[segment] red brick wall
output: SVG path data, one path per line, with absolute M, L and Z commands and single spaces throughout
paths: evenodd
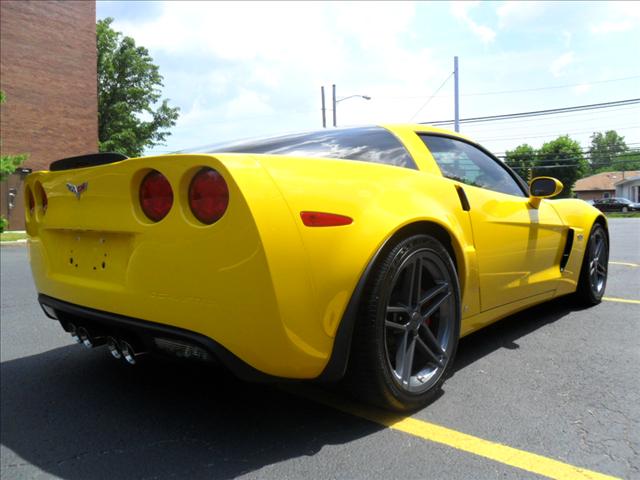
M 97 97 L 95 7 L 95 1 L 2 1 L 0 3 L 0 87 L 7 95 L 7 102 L 2 106 L 0 120 L 1 149 L 3 154 L 29 153 L 29 160 L 23 165 L 34 170 L 45 169 L 52 160 L 97 151 Z M 11 229 L 23 228 L 23 212 L 15 208 L 9 217 Z M 0 201 L 2 214 L 7 215 L 7 199 L 4 190 Z

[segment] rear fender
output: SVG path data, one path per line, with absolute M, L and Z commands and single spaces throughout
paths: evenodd
M 468 212 L 463 211 L 454 184 L 438 176 L 414 170 L 355 161 L 320 159 L 300 159 L 271 156 L 262 156 L 258 159 L 266 168 L 281 191 L 292 213 L 306 252 L 309 275 L 317 308 L 307 316 L 322 326 L 324 333 L 335 341 L 331 361 L 321 378 L 326 379 L 339 377 L 344 370 L 353 324 L 364 283 L 385 247 L 395 242 L 403 233 L 417 228 L 421 233 L 429 232 L 428 225 L 435 225 L 449 237 L 460 277 L 466 309 L 464 315 L 472 315 L 479 308 L 476 261 Z M 318 211 L 348 216 L 354 220 L 350 225 L 317 228 L 305 226 L 300 219 L 301 211 Z

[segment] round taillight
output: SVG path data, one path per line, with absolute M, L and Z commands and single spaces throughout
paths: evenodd
M 32 191 L 29 187 L 29 189 L 27 189 L 27 202 L 30 215 L 33 216 L 35 209 L 35 199 Z
M 173 192 L 170 184 L 166 177 L 156 170 L 152 170 L 144 178 L 141 183 L 139 195 L 140 205 L 145 215 L 152 221 L 157 222 L 163 219 L 170 212 L 173 202 Z
M 221 218 L 224 214 L 228 206 L 229 200 L 229 193 L 227 184 L 221 174 L 214 169 L 205 167 L 198 171 L 191 181 L 188 194 L 189 206 L 194 216 L 201 222 L 205 224 L 212 224 Z
M 48 206 L 48 199 L 45 191 L 41 184 L 37 184 L 38 195 L 41 201 L 42 211 L 43 215 L 46 211 Z

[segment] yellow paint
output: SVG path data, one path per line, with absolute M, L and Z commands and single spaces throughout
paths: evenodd
M 411 435 L 496 461 L 497 462 L 551 478 L 558 479 L 613 479 L 614 477 L 578 467 L 546 457 L 463 433 L 431 423 L 412 418 L 395 419 L 382 417 L 376 413 L 372 416 L 365 414 L 359 416 Z
M 626 303 L 635 304 L 640 304 L 640 300 L 627 299 L 612 297 L 603 297 L 603 300 L 607 301 L 616 302 Z
M 265 373 L 289 378 L 314 378 L 322 372 L 332 352 L 335 334 L 352 293 L 370 260 L 389 237 L 403 227 L 420 221 L 438 225 L 448 233 L 456 257 L 463 302 L 462 332 L 469 332 L 547 298 L 575 291 L 585 241 L 577 241 L 564 273 L 557 268 L 569 225 L 586 236 L 599 211 L 578 200 L 544 200 L 534 214 L 527 205 L 528 199 L 485 191 L 442 177 L 435 161 L 415 132 L 444 132 L 424 125 L 398 125 L 386 127 L 407 147 L 420 169 L 416 170 L 366 162 L 239 154 L 187 154 L 131 159 L 107 165 L 56 172 L 37 172 L 27 177 L 26 188 L 35 193 L 37 208 L 26 216 L 32 271 L 38 292 L 79 305 L 187 329 L 211 337 L 253 367 Z M 189 181 L 203 165 L 217 169 L 229 185 L 230 203 L 225 215 L 213 225 L 203 225 L 191 214 L 187 200 Z M 164 220 L 153 224 L 140 210 L 138 195 L 140 181 L 153 168 L 167 177 L 174 191 L 174 206 Z M 351 225 L 325 228 L 305 228 L 298 214 L 305 210 L 343 214 L 355 219 Z M 462 185 L 472 204 L 471 215 L 461 209 L 456 187 Z M 79 184 L 89 184 L 79 200 L 68 190 L 67 183 Z M 40 184 L 48 195 L 48 211 L 41 210 Z
M 634 267 L 640 267 L 640 265 L 635 263 L 625 262 L 610 261 L 607 263 L 614 265 L 618 265 Z
M 504 445 L 411 417 L 407 417 L 374 408 L 353 403 L 325 391 L 314 388 L 298 388 L 286 387 L 286 391 L 295 395 L 304 397 L 335 409 L 389 428 L 409 434 L 422 439 L 444 445 L 462 451 L 530 472 L 554 479 L 579 480 L 610 480 L 616 478 L 536 454 Z

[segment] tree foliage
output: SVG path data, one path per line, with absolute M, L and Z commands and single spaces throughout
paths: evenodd
M 567 197 L 571 196 L 571 191 L 575 182 L 588 172 L 589 168 L 588 164 L 583 155 L 581 146 L 577 141 L 573 140 L 567 135 L 563 135 L 554 140 L 544 143 L 538 151 L 534 169 L 533 176 L 551 176 L 556 178 L 562 182 L 565 187 L 558 197 Z
M 626 153 L 628 149 L 623 137 L 618 134 L 615 130 L 610 130 L 605 132 L 594 132 L 591 136 L 591 144 L 589 149 L 590 161 L 594 168 L 599 169 L 608 169 L 612 167 L 613 170 L 618 170 L 617 166 L 615 165 L 615 161 L 619 155 Z
M 6 178 L 10 175 L 28 158 L 28 154 L 20 154 L 16 155 L 0 155 L 0 182 Z M 6 100 L 6 96 L 4 92 L 0 90 L 0 104 L 4 104 Z
M 599 171 L 621 171 L 640 170 L 640 150 L 636 149 L 637 150 L 629 150 L 620 154 L 616 157 L 613 160 L 609 166 L 599 169 Z
M 589 172 L 589 165 L 583 155 L 582 149 L 577 141 L 571 139 L 568 135 L 563 135 L 542 145 L 540 149 L 536 149 L 527 144 L 520 145 L 513 150 L 506 152 L 505 163 L 515 170 L 521 177 L 528 180 L 538 176 L 548 176 L 555 177 L 563 183 L 564 187 L 559 197 L 569 197 L 573 186 L 575 182 Z
M 526 179 L 528 175 L 529 170 L 534 166 L 537 152 L 533 147 L 527 144 L 523 144 L 510 151 L 508 149 L 505 154 L 505 163 L 512 168 L 522 177 Z
M 147 49 L 137 45 L 131 37 L 125 36 L 111 28 L 112 17 L 97 21 L 97 53 L 99 144 L 100 151 L 114 151 L 130 156 L 141 156 L 145 148 L 161 145 L 170 133 L 168 129 L 176 124 L 179 109 L 170 107 L 167 99 L 160 100 L 163 80 Z

